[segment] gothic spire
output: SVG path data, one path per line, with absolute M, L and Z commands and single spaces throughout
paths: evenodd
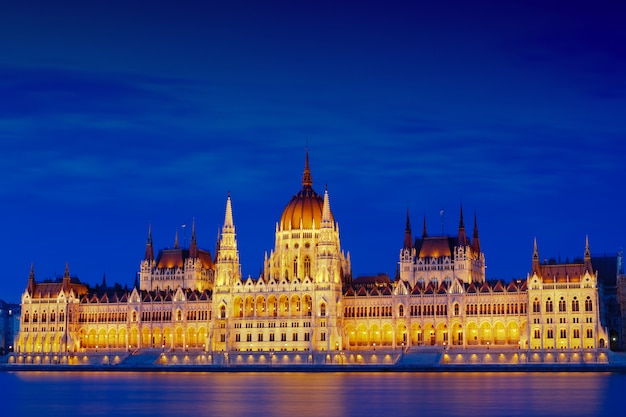
M 537 245 L 537 240 L 535 236 L 533 245 L 532 266 L 532 274 L 537 274 L 535 275 L 540 276 L 540 264 Z
M 66 261 L 66 263 L 64 275 L 62 281 L 62 290 L 67 291 L 69 291 L 70 285 L 71 280 L 69 270 L 69 262 Z
M 230 191 L 229 190 L 226 205 L 224 224 L 224 226 L 223 224 L 224 229 L 229 228 L 233 228 L 234 226 L 232 210 L 232 207 L 230 195 Z
M 198 251 L 196 238 L 195 229 L 195 219 L 196 218 L 192 219 L 192 227 L 190 243 L 189 252 L 189 257 L 192 258 L 197 258 L 198 256 Z
M 179 243 L 178 230 L 177 228 L 175 235 L 174 249 L 178 249 L 179 247 Z
M 146 249 L 144 259 L 150 261 L 154 260 L 154 254 L 152 242 L 151 229 L 151 224 L 149 224 L 147 241 L 146 242 Z
M 463 213 L 462 206 L 461 204 L 460 211 L 460 217 L 458 235 L 458 245 L 461 246 L 466 246 L 468 243 L 467 237 L 465 231 Z
M 585 245 L 584 260 L 585 270 L 587 270 L 591 275 L 593 272 L 593 270 L 591 262 L 591 255 L 589 246 L 589 242 L 588 235 L 586 235 Z
M 331 216 L 330 203 L 329 201 L 328 188 L 327 185 L 324 193 L 324 197 L 322 211 L 322 215 L 321 226 L 330 226 L 332 221 Z
M 410 221 L 410 219 L 409 210 L 407 206 L 406 217 L 406 223 L 404 241 L 404 248 L 407 249 L 411 249 L 413 245 L 412 235 Z
M 478 230 L 476 213 L 474 213 L 474 229 L 472 243 L 472 249 L 473 249 L 475 253 L 480 253 L 481 248 L 480 247 L 479 233 Z
M 34 267 L 34 263 L 31 263 L 30 273 L 29 275 L 27 288 L 28 292 L 32 295 L 34 293 L 35 287 L 35 278 Z
M 424 214 L 423 225 L 422 239 L 428 236 L 427 231 L 426 222 L 426 218 Z

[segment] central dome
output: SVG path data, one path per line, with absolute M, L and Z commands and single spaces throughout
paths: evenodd
M 283 211 L 280 222 L 280 230 L 291 230 L 306 229 L 319 228 L 322 220 L 323 206 L 323 197 L 317 194 L 312 187 L 312 180 L 310 172 L 307 151 L 304 172 L 302 180 L 302 189 L 295 195 L 292 198 Z M 331 220 L 334 220 L 331 212 Z

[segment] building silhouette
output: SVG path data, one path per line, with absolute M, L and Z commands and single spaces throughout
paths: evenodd
M 144 255 L 134 288 L 108 287 L 104 278 L 102 285 L 91 288 L 70 275 L 68 264 L 61 279 L 37 282 L 32 267 L 21 302 L 21 327 L 16 346 L 16 362 L 45 363 L 70 362 L 69 354 L 108 352 L 197 352 L 239 355 L 243 352 L 329 352 L 389 350 L 415 352 L 437 349 L 462 352 L 469 349 L 526 350 L 542 360 L 566 353 L 568 361 L 593 362 L 609 342 L 609 334 L 600 320 L 599 277 L 591 256 L 588 238 L 581 245 L 582 258 L 566 263 L 540 262 L 538 242 L 534 242 L 528 277 L 507 282 L 487 280 L 485 276 L 486 257 L 481 248 L 477 217 L 473 218 L 471 238 L 460 208 L 458 230 L 454 236 L 430 235 L 424 223 L 421 235 L 414 239 L 408 211 L 403 244 L 399 252 L 398 270 L 393 280 L 384 275 L 352 279 L 350 255 L 341 248 L 338 224 L 333 216 L 328 188 L 320 195 L 314 189 L 307 151 L 301 189 L 289 200 L 275 227 L 275 246 L 265 257 L 263 271 L 256 277 L 241 277 L 233 202 L 227 195 L 223 224 L 214 254 L 198 246 L 194 222 L 188 249 L 180 246 L 176 235 L 173 247 L 154 251 L 150 226 Z M 617 305 L 617 283 L 613 284 L 611 305 Z M 619 322 L 613 328 L 619 332 Z

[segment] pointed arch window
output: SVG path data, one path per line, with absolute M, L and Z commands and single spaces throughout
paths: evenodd
M 578 312 L 579 310 L 579 300 L 578 302 L 577 297 L 574 297 L 572 301 L 572 311 L 574 312 Z
M 323 302 L 320 306 L 320 315 L 322 316 L 326 316 L 326 304 L 324 303 Z
M 311 275 L 311 260 L 309 256 L 307 254 L 304 259 L 304 276 L 306 277 L 310 277 Z
M 586 312 L 590 312 L 593 310 L 592 305 L 592 301 L 590 297 L 591 296 L 587 296 L 586 300 L 585 301 L 585 310 Z
M 538 299 L 539 298 L 535 298 L 533 302 L 533 313 L 540 313 L 540 303 Z
M 566 310 L 566 303 L 563 297 L 561 297 L 559 301 L 559 312 L 565 312 Z
M 546 312 L 553 312 L 553 302 L 549 297 L 546 302 Z
M 222 319 L 226 318 L 226 308 L 223 304 L 220 308 L 220 313 L 219 318 Z
M 298 277 L 298 257 L 296 256 L 293 261 L 293 274 L 294 278 L 297 277 Z

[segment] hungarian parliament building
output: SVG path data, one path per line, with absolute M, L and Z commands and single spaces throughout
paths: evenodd
M 198 247 L 194 225 L 188 247 L 175 246 L 155 252 L 150 229 L 134 289 L 103 286 L 91 287 L 71 276 L 67 265 L 62 279 L 37 281 L 32 267 L 21 301 L 20 333 L 15 343 L 15 354 L 48 355 L 103 351 L 116 352 L 185 351 L 206 352 L 355 351 L 395 350 L 406 352 L 433 349 L 520 349 L 528 351 L 568 350 L 594 352 L 608 347 L 608 334 L 599 321 L 598 277 L 593 267 L 588 240 L 581 239 L 582 258 L 571 263 L 541 262 L 536 240 L 527 278 L 506 282 L 485 280 L 485 264 L 475 215 L 471 233 L 460 210 L 458 233 L 453 236 L 430 236 L 424 226 L 420 236 L 414 238 L 408 213 L 403 245 L 400 249 L 395 279 L 382 275 L 352 279 L 350 255 L 341 248 L 338 224 L 333 215 L 327 188 L 322 195 L 314 192 L 307 151 L 301 190 L 288 202 L 276 226 L 274 249 L 265 256 L 263 269 L 258 278 L 242 277 L 231 197 L 226 198 L 224 221 L 214 254 Z

